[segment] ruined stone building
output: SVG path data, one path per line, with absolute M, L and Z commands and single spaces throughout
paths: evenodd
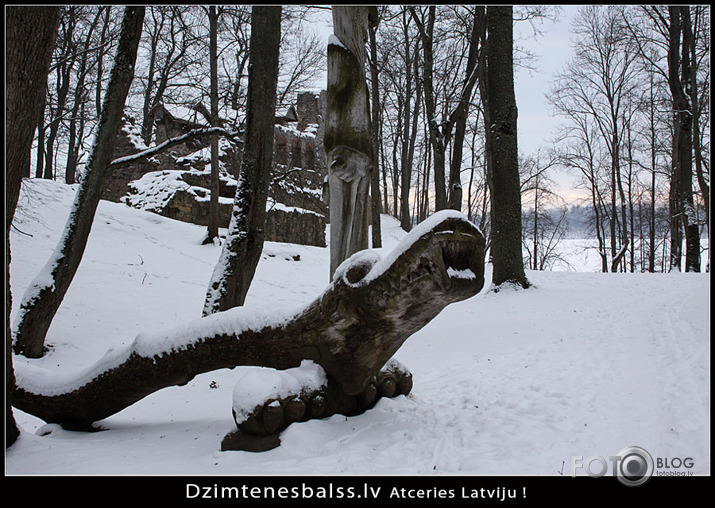
M 276 114 L 273 178 L 269 191 L 265 232 L 265 240 L 319 246 L 326 246 L 325 233 L 328 206 L 322 201 L 322 185 L 326 174 L 325 159 L 322 147 L 325 94 L 305 93 L 298 94 L 296 104 Z M 117 171 L 109 177 L 104 190 L 103 198 L 157 213 L 170 218 L 202 225 L 208 225 L 210 192 L 210 150 L 208 140 L 194 140 Z M 219 211 L 220 227 L 228 227 L 240 166 L 241 152 L 240 145 L 220 137 L 219 157 L 221 165 Z M 184 134 L 190 130 L 208 126 L 188 119 L 178 118 L 163 107 L 155 112 L 156 144 Z M 115 149 L 115 157 L 130 155 L 146 148 L 132 119 L 127 118 L 120 132 Z

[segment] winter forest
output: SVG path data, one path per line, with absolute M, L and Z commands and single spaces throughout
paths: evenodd
M 710 475 L 709 353 L 710 6 L 489 6 L 435 5 L 413 6 L 74 5 L 6 7 L 6 470 L 11 475 L 401 475 L 571 475 L 572 456 L 611 456 L 631 445 L 646 448 L 654 458 L 691 458 L 654 475 Z M 552 72 L 549 60 L 557 29 L 568 33 L 567 59 Z M 519 81 L 535 75 L 547 85 L 536 100 Z M 538 99 L 547 109 L 535 123 L 519 116 Z

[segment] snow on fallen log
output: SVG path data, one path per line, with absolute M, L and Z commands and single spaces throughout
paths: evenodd
M 239 308 L 205 317 L 166 331 L 139 334 L 130 345 L 110 351 L 94 365 L 73 376 L 47 375 L 30 363 L 16 362 L 17 387 L 12 399 L 15 407 L 51 423 L 82 427 L 116 413 L 161 388 L 186 384 L 198 374 L 238 366 L 261 366 L 281 370 L 299 367 L 304 360 L 314 361 L 345 394 L 359 394 L 407 339 L 436 316 L 449 304 L 471 297 L 480 291 L 484 283 L 484 237 L 462 214 L 446 210 L 436 214 L 413 230 L 394 250 L 382 259 L 372 251 L 357 253 L 343 263 L 325 292 L 304 308 L 279 316 L 274 312 L 262 315 Z M 475 276 L 463 277 L 467 270 Z

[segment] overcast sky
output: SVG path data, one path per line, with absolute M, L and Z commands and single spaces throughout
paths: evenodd
M 536 55 L 537 60 L 532 64 L 535 70 L 519 68 L 515 71 L 515 90 L 519 115 L 519 126 L 520 149 L 526 153 L 534 152 L 540 147 L 550 145 L 551 136 L 559 120 L 552 117 L 545 96 L 555 73 L 562 70 L 571 56 L 570 37 L 571 20 L 576 10 L 576 6 L 562 6 L 562 11 L 558 22 L 545 21 L 540 28 L 544 33 L 536 38 L 520 40 L 518 44 L 526 46 Z M 519 38 L 520 32 L 527 34 L 532 31 L 523 23 L 517 23 L 515 30 L 515 39 Z
M 540 27 L 543 34 L 535 38 L 518 42 L 535 53 L 538 59 L 533 65 L 537 71 L 521 69 L 515 71 L 515 89 L 518 111 L 518 123 L 519 151 L 525 154 L 535 153 L 539 148 L 543 150 L 551 147 L 555 132 L 562 119 L 553 116 L 545 95 L 549 92 L 551 82 L 555 74 L 563 69 L 571 57 L 570 32 L 571 22 L 579 6 L 563 5 L 558 22 L 545 21 Z M 582 195 L 584 191 L 572 189 L 574 179 L 570 174 L 553 175 L 559 186 L 561 196 L 570 201 Z M 527 26 L 519 26 L 518 22 L 515 31 L 515 39 L 519 37 L 519 32 L 531 33 Z

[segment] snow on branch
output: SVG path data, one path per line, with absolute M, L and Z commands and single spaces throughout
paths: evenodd
M 220 127 L 213 127 L 209 128 L 193 129 L 185 134 L 165 141 L 160 144 L 133 154 L 115 159 L 109 164 L 109 169 L 114 169 L 128 165 L 143 159 L 148 158 L 163 152 L 172 147 L 193 139 L 198 139 L 209 136 L 220 135 L 230 138 L 235 142 L 242 143 L 241 134 L 239 131 L 232 132 Z

